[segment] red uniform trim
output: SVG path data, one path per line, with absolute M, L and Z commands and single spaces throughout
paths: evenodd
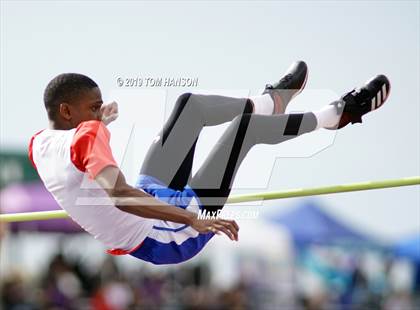
M 118 249 L 116 248 L 112 249 L 108 249 L 106 252 L 109 254 L 114 255 L 124 255 L 129 254 L 137 250 L 141 246 L 143 242 L 133 248 L 129 250 Z
M 45 129 L 41 130 L 32 136 L 29 143 L 28 152 L 28 156 L 29 160 L 34 168 L 37 169 L 35 162 L 34 164 L 33 155 L 33 143 L 36 136 L 40 134 L 40 133 L 44 131 L 44 130 Z
M 104 124 L 100 121 L 88 121 L 80 123 L 76 130 L 71 146 L 71 161 L 80 171 L 88 173 L 90 178 L 93 179 L 107 166 L 118 166 L 114 158 L 109 144 L 110 138 L 110 133 Z

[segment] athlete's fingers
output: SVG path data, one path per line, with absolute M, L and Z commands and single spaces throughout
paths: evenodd
M 119 115 L 118 113 L 114 113 L 112 114 L 107 118 L 111 121 L 113 121 L 117 119 Z
M 114 101 L 110 103 L 110 109 L 112 113 L 118 113 L 118 106 L 117 102 Z
M 221 220 L 220 224 L 223 225 L 229 229 L 234 236 L 235 240 L 238 240 L 238 226 L 234 224 L 234 221 L 230 220 Z
M 229 222 L 233 224 L 237 231 L 238 229 L 238 232 L 240 228 L 239 227 L 239 226 L 235 220 L 226 220 Z
M 218 235 L 222 234 L 221 233 L 221 232 L 217 230 L 218 229 L 212 226 L 209 226 L 208 229 L 208 231 L 212 232 Z
M 228 229 L 233 235 L 235 240 L 237 241 L 238 239 L 238 232 L 236 228 L 232 223 L 232 221 L 224 220 L 220 220 L 220 222 L 219 223 Z
M 110 104 L 105 104 L 101 106 L 100 110 L 104 113 L 108 113 L 111 108 Z
M 239 232 L 240 228 L 236 221 L 234 220 L 233 219 L 233 223 Z
M 235 240 L 235 237 L 231 231 L 226 227 L 220 224 L 214 223 L 213 227 L 214 227 L 219 231 L 221 231 L 228 236 L 231 240 Z
M 108 116 L 102 116 L 102 120 L 105 124 L 106 125 L 107 125 L 113 121 L 115 121 L 118 117 L 119 116 L 118 113 L 114 113 L 116 114 L 112 114 Z
M 105 114 L 109 114 L 118 113 L 118 105 L 114 100 L 113 102 L 106 104 L 102 105 L 101 110 L 101 112 Z
M 207 229 L 210 231 L 218 235 L 219 235 L 223 234 L 215 227 L 211 226 Z

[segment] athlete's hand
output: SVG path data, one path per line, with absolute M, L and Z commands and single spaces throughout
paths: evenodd
M 238 241 L 238 236 L 239 226 L 234 220 L 214 219 L 207 220 L 195 218 L 190 226 L 201 233 L 207 233 L 212 232 L 219 235 L 222 233 L 226 234 L 230 239 Z
M 114 101 L 108 104 L 103 104 L 101 108 L 102 122 L 106 124 L 104 125 L 107 125 L 118 118 L 118 104 Z

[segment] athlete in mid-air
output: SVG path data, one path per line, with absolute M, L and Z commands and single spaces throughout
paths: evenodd
M 339 129 L 350 123 L 360 122 L 363 115 L 380 107 L 388 97 L 391 85 L 385 76 L 379 75 L 367 82 L 363 87 L 350 91 L 337 100 L 314 112 L 284 114 L 290 100 L 303 90 L 307 79 L 307 65 L 300 60 L 292 65 L 283 77 L 273 85 L 267 85 L 262 95 L 249 98 L 235 98 L 213 95 L 205 95 L 186 93 L 179 97 L 167 121 L 153 141 L 141 168 L 137 182 L 134 186 L 128 185 L 114 158 L 109 145 L 110 135 L 105 125 L 116 119 L 118 110 L 115 103 L 103 105 L 100 89 L 94 81 L 84 75 L 71 73 L 62 74 L 51 80 L 44 92 L 44 102 L 49 120 L 49 127 L 34 135 L 30 142 L 29 157 L 45 185 L 63 209 L 85 230 L 108 247 L 108 253 L 116 255 L 129 254 L 140 259 L 156 264 L 172 264 L 186 261 L 198 253 L 215 234 L 225 233 L 231 240 L 238 240 L 238 226 L 235 221 L 217 218 L 211 219 L 199 219 L 197 213 L 201 209 L 213 212 L 223 208 L 229 195 L 237 170 L 249 150 L 256 144 L 276 144 L 320 128 Z M 193 176 L 191 172 L 196 144 L 201 130 L 206 126 L 215 126 L 227 122 L 231 122 L 203 164 Z

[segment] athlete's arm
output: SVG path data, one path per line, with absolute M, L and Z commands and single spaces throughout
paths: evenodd
M 165 203 L 144 192 L 134 188 L 127 184 L 124 175 L 117 166 L 107 166 L 96 175 L 95 180 L 107 193 L 114 203 L 120 210 L 145 218 L 150 218 L 163 220 L 185 224 L 189 225 L 200 233 L 204 233 L 213 232 L 217 234 L 224 233 L 232 240 L 238 240 L 238 232 L 239 228 L 236 222 L 232 220 L 214 219 L 216 220 L 204 220 L 198 219 L 197 214 Z

